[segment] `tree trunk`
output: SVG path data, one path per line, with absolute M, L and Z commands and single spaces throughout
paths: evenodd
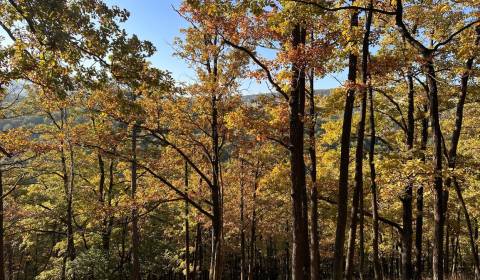
M 212 187 L 211 194 L 213 215 L 212 226 L 212 249 L 210 269 L 210 280 L 218 280 L 222 279 L 223 267 L 223 219 L 222 196 L 219 178 L 220 178 L 219 147 L 218 120 L 217 95 L 213 91 L 211 99 L 211 124 L 212 136 L 211 138 L 213 151 L 212 152 Z M 218 75 L 217 58 L 215 58 L 213 62 L 213 70 L 212 74 L 216 81 Z
M 185 267 L 186 271 L 185 274 L 185 278 L 186 280 L 190 280 L 190 241 L 189 214 L 189 209 L 188 200 L 185 199 L 185 210 L 184 208 L 185 214 L 185 247 Z M 188 195 L 189 179 L 188 167 L 188 163 L 186 161 L 185 163 L 185 172 L 184 176 L 185 176 L 184 180 L 185 186 L 185 194 Z
M 254 280 L 254 274 L 255 258 L 256 230 L 256 204 L 257 178 L 258 174 L 256 171 L 255 176 L 253 198 L 252 205 L 253 209 L 251 223 L 250 241 L 249 250 L 250 250 L 249 257 L 248 278 L 248 280 Z
M 447 210 L 445 221 L 446 225 L 445 244 L 445 252 L 444 267 L 445 275 L 449 276 L 450 252 L 450 245 L 449 247 L 450 236 L 451 228 L 450 230 L 451 224 L 449 221 L 449 217 L 448 212 Z
M 480 265 L 480 261 L 477 248 L 476 245 L 476 241 L 474 237 L 474 233 L 472 224 L 470 216 L 465 202 L 463 198 L 462 192 L 459 184 L 455 177 L 453 177 L 453 183 L 455 191 L 460 202 L 467 226 L 469 241 L 470 248 L 472 256 L 474 267 L 475 277 L 476 279 L 480 279 L 479 270 Z
M 448 164 L 449 168 L 454 169 L 456 165 L 457 150 L 462 128 L 464 106 L 467 94 L 468 87 L 468 83 L 471 73 L 474 61 L 474 57 L 472 57 L 467 60 L 464 73 L 461 78 L 461 88 L 456 108 L 455 128 L 452 133 L 451 146 L 448 155 Z M 463 198 L 462 192 L 455 177 L 453 178 L 447 178 L 446 183 L 448 189 L 451 185 L 452 180 L 454 181 L 454 185 L 457 196 L 462 206 L 462 210 L 466 219 L 469 236 L 469 241 L 473 262 L 474 260 L 474 270 L 476 279 L 480 279 L 480 262 L 477 249 L 474 242 L 471 222 L 469 214 Z M 480 26 L 476 26 L 476 35 L 475 44 L 480 45 Z
M 355 175 L 354 194 L 352 200 L 351 222 L 350 226 L 348 246 L 348 251 L 346 265 L 346 279 L 348 280 L 352 279 L 353 273 L 353 267 L 356 235 L 357 221 L 359 213 L 359 206 L 361 195 L 363 192 L 363 169 L 364 145 L 365 127 L 367 104 L 367 89 L 368 69 L 369 47 L 370 30 L 372 19 L 372 13 L 370 9 L 367 15 L 367 19 L 365 25 L 365 31 L 362 46 L 362 81 L 361 100 L 360 119 L 357 126 L 357 138 L 355 160 Z
M 74 165 L 73 148 L 70 140 L 66 135 L 61 144 L 61 155 L 62 173 L 64 189 L 66 196 L 67 209 L 66 210 L 66 223 L 67 231 L 66 229 L 67 245 L 66 256 L 70 261 L 74 260 L 76 255 L 74 242 L 73 217 L 73 197 L 74 175 Z M 65 133 L 65 128 L 67 120 L 67 114 L 66 109 L 61 109 L 60 113 L 61 121 L 61 128 Z M 71 166 L 67 167 L 67 157 L 65 153 L 65 140 L 69 153 L 70 165 Z
M 423 268 L 423 262 L 422 258 L 423 256 L 422 252 L 423 230 L 423 208 L 424 204 L 423 199 L 424 188 L 421 184 L 417 189 L 416 208 L 416 234 L 415 238 L 416 256 L 416 278 L 417 280 L 421 279 Z M 429 124 L 428 117 L 424 117 L 422 120 L 421 143 L 421 147 L 420 148 L 422 152 L 421 158 L 424 163 L 426 159 L 425 156 L 428 138 L 428 128 Z M 428 106 L 424 105 L 424 110 L 425 114 L 428 110 Z
M 244 178 L 245 174 L 244 173 L 244 164 L 243 160 L 241 160 L 240 189 L 240 246 L 241 250 L 240 271 L 240 280 L 245 280 L 247 275 L 246 274 L 246 263 L 245 240 L 245 227 L 244 208 L 245 204 L 244 197 L 245 194 L 244 189 L 244 183 L 245 185 Z
M 194 280 L 199 279 L 201 279 L 201 277 L 203 270 L 201 258 L 202 254 L 202 231 L 201 224 L 197 222 L 196 235 L 195 248 L 194 259 L 192 275 Z M 197 266 L 199 273 L 200 277 L 197 277 Z
M 350 155 L 350 150 L 351 126 L 354 101 L 355 88 L 357 69 L 357 56 L 353 51 L 349 55 L 347 94 L 345 102 L 342 128 L 341 145 L 340 172 L 339 178 L 338 199 L 334 254 L 333 273 L 333 280 L 340 280 L 343 278 L 344 270 L 344 251 L 345 233 L 347 221 L 348 189 L 348 179 Z M 358 11 L 353 11 L 351 16 L 350 25 L 351 29 L 355 29 L 358 25 Z M 352 0 L 352 6 L 356 0 Z
M 138 211 L 137 206 L 135 200 L 137 185 L 137 139 L 138 127 L 135 123 L 132 129 L 131 143 L 132 141 L 131 152 L 131 197 L 134 204 L 132 208 L 132 214 L 131 212 L 132 220 L 132 268 L 130 276 L 131 280 L 140 280 L 141 278 L 140 270 L 139 253 L 140 239 L 138 225 Z
M 0 170 L 0 280 L 5 280 L 5 252 L 4 235 L 4 200 L 3 193 L 4 195 L 3 186 L 3 172 L 4 171 Z
M 372 240 L 373 254 L 373 258 L 374 280 L 382 280 L 382 270 L 380 265 L 379 256 L 379 233 L 378 210 L 378 201 L 376 181 L 376 173 L 374 161 L 376 135 L 375 126 L 374 104 L 373 101 L 373 90 L 370 84 L 368 88 L 369 93 L 370 105 L 370 120 L 371 138 L 369 148 L 369 161 L 371 182 L 372 202 L 372 221 L 373 235 Z
M 109 211 L 107 211 L 107 215 L 104 219 L 103 223 L 104 227 L 102 234 L 102 247 L 105 253 L 106 252 L 108 256 L 109 255 L 110 247 L 110 240 L 111 234 L 113 227 L 113 215 L 111 215 Z M 113 158 L 110 162 L 109 167 L 109 184 L 107 192 L 107 206 L 110 208 L 112 204 L 113 195 L 114 177 L 114 161 Z
M 413 183 L 410 181 L 414 179 L 409 177 L 407 185 L 404 190 L 403 198 L 401 198 L 403 210 L 402 221 L 403 219 L 402 249 L 401 258 L 402 256 L 402 279 L 407 280 L 413 279 L 412 254 L 412 246 L 413 236 L 412 223 L 413 217 L 412 213 Z M 408 91 L 408 102 L 406 144 L 409 153 L 413 153 L 414 137 L 414 130 L 415 126 L 414 119 L 414 90 L 413 77 L 411 72 L 407 73 Z M 412 160 L 411 155 L 407 159 Z
M 360 280 L 364 280 L 365 266 L 365 250 L 364 243 L 365 245 L 364 228 L 364 193 L 363 186 L 360 190 L 359 207 L 359 224 L 360 228 L 359 229 L 359 274 Z
M 423 57 L 425 60 L 424 67 L 427 78 L 427 82 L 429 89 L 430 107 L 430 111 L 433 133 L 433 146 L 434 196 L 434 223 L 432 267 L 433 269 L 433 280 L 443 280 L 443 246 L 444 224 L 444 215 L 443 180 L 441 175 L 442 169 L 442 161 L 443 157 L 442 148 L 442 139 L 439 119 L 438 102 L 438 94 L 436 77 L 436 73 L 434 68 L 433 55 L 429 52 L 424 52 Z
M 309 83 L 310 81 L 309 108 L 309 127 L 308 131 L 309 139 L 309 145 L 308 149 L 311 163 L 310 170 L 310 175 L 312 184 L 311 188 L 310 201 L 311 207 L 310 222 L 311 254 L 310 252 L 311 260 L 311 280 L 320 280 L 320 262 L 319 241 L 318 218 L 318 194 L 317 181 L 316 146 L 315 131 L 316 121 L 315 98 L 314 79 L 315 73 L 313 67 L 310 72 Z M 311 36 L 311 40 L 313 43 L 314 38 L 312 30 Z
M 295 62 L 292 66 L 293 76 L 291 80 L 291 91 L 289 103 L 290 111 L 290 147 L 291 189 L 293 216 L 293 237 L 292 260 L 292 280 L 306 280 L 310 279 L 310 256 L 308 232 L 308 208 L 305 172 L 304 149 L 304 127 L 305 105 L 305 66 Z M 306 30 L 297 23 L 292 32 L 292 44 L 294 48 L 300 47 L 306 43 Z

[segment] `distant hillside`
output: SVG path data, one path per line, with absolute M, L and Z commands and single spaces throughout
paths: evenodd
M 256 99 L 260 96 L 268 94 L 271 94 L 269 93 L 259 93 L 261 94 L 257 94 L 243 95 L 242 98 L 243 100 L 248 102 Z M 315 90 L 315 95 L 324 96 L 331 94 L 329 93 L 334 89 L 318 89 L 320 90 Z

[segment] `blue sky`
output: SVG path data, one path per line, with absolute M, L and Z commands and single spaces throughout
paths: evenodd
M 158 68 L 170 71 L 176 80 L 184 82 L 194 81 L 194 73 L 183 60 L 172 55 L 173 51 L 172 45 L 174 38 L 180 36 L 180 29 L 188 24 L 177 14 L 173 8 L 180 6 L 181 0 L 105 0 L 110 5 L 116 5 L 130 11 L 130 19 L 122 26 L 131 34 L 136 34 L 142 39 L 151 41 L 156 46 L 157 50 L 156 54 L 151 58 L 151 62 Z M 247 94 L 252 94 L 269 91 L 266 83 L 258 84 L 254 81 L 245 81 L 242 85 L 242 93 Z M 318 88 L 329 88 L 338 87 L 339 83 L 332 77 L 323 79 L 316 82 Z

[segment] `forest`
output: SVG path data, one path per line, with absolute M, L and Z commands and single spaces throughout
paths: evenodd
M 480 279 L 479 232 L 480 220 L 480 29 L 480 0 L 181 0 L 171 8 L 186 27 L 179 30 L 171 49 L 158 49 L 150 40 L 126 31 L 124 25 L 130 18 L 130 11 L 104 0 L 0 0 L 0 280 L 161 280 L 281 279 L 286 280 Z M 170 68 L 151 63 L 155 52 L 165 52 L 185 62 L 193 74 L 188 82 L 175 79 Z M 241 89 L 246 82 L 266 84 L 268 91 L 247 95 Z M 340 77 L 337 87 L 326 90 L 321 81 L 330 76 Z M 162 33 L 171 27 L 151 25 L 152 32 Z

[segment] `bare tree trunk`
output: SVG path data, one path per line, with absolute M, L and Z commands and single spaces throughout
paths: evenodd
M 424 53 L 425 62 L 424 67 L 427 77 L 427 81 L 429 89 L 430 107 L 430 113 L 433 131 L 433 148 L 434 190 L 434 219 L 433 250 L 433 258 L 432 262 L 433 270 L 433 280 L 443 280 L 444 276 L 443 271 L 443 253 L 444 217 L 443 180 L 441 174 L 443 168 L 442 165 L 443 154 L 442 149 L 442 136 L 439 119 L 438 102 L 438 94 L 436 76 L 432 54 L 433 53 Z
M 4 196 L 3 185 L 3 172 L 4 171 L 0 170 L 0 280 L 5 280 L 5 254 L 4 233 L 4 199 L 3 194 Z
M 256 239 L 256 212 L 257 180 L 258 173 L 256 170 L 255 177 L 254 188 L 252 205 L 253 209 L 251 222 L 250 243 L 249 248 L 250 252 L 249 255 L 248 280 L 254 280 L 254 278 L 255 254 L 256 248 L 255 249 Z
M 189 216 L 189 209 L 188 200 L 185 199 L 185 210 L 184 208 L 185 214 L 185 261 L 186 271 L 185 278 L 186 280 L 190 280 L 190 237 Z M 188 163 L 186 161 L 185 163 L 185 172 L 184 176 L 185 176 L 184 180 L 185 186 L 185 194 L 188 195 L 189 179 L 188 167 Z
M 357 72 L 357 63 L 358 57 L 353 51 L 349 55 L 348 80 L 348 85 L 347 94 L 345 102 L 342 128 L 341 145 L 340 171 L 339 180 L 337 215 L 334 253 L 333 276 L 333 280 L 340 280 L 343 278 L 344 270 L 344 249 L 345 235 L 347 220 L 348 190 L 348 173 L 350 157 L 350 150 L 351 126 L 354 102 L 355 87 Z M 353 10 L 350 21 L 350 27 L 353 31 L 358 25 L 358 12 Z M 352 0 L 352 6 L 356 0 Z
M 379 233 L 378 210 L 378 199 L 376 181 L 376 173 L 374 161 L 375 149 L 375 142 L 376 140 L 374 107 L 373 96 L 373 91 L 371 85 L 369 85 L 370 113 L 370 121 L 371 137 L 369 149 L 369 161 L 371 181 L 372 202 L 372 219 L 373 237 L 372 239 L 373 255 L 374 280 L 383 280 L 382 271 L 379 259 Z
M 141 278 L 140 270 L 139 253 L 140 239 L 138 225 L 138 211 L 136 203 L 132 208 L 132 214 L 131 212 L 132 220 L 132 268 L 130 276 L 131 280 L 140 280 Z M 138 127 L 135 123 L 132 129 L 131 144 L 131 198 L 135 204 L 135 200 L 137 185 L 137 139 Z
M 246 274 L 246 263 L 245 240 L 245 223 L 244 210 L 245 204 L 244 197 L 245 193 L 244 188 L 244 183 L 245 185 L 244 178 L 245 174 L 244 173 L 244 164 L 243 160 L 241 160 L 240 189 L 240 242 L 241 252 L 240 275 L 240 280 L 245 280 L 247 275 Z
M 317 182 L 316 145 L 315 132 L 316 120 L 315 97 L 314 81 L 315 73 L 313 67 L 310 72 L 309 83 L 310 81 L 309 106 L 309 126 L 308 130 L 309 140 L 309 144 L 308 149 L 311 163 L 310 170 L 310 175 L 312 183 L 310 198 L 311 210 L 310 219 L 310 241 L 311 251 L 310 255 L 311 259 L 311 280 L 320 280 L 320 262 L 319 241 L 318 218 L 318 189 Z M 311 41 L 314 41 L 313 30 L 311 33 Z
M 410 181 L 414 179 L 409 177 L 407 185 L 404 190 L 403 197 L 401 198 L 403 209 L 403 214 L 402 218 L 403 222 L 402 247 L 401 258 L 402 256 L 402 279 L 407 280 L 413 279 L 412 252 L 413 231 L 412 226 L 413 216 L 412 211 L 413 189 L 413 183 Z M 407 75 L 408 89 L 408 106 L 406 140 L 407 149 L 411 152 L 413 151 L 414 139 L 414 130 L 415 126 L 414 119 L 414 92 L 413 75 L 410 71 Z M 413 159 L 410 156 L 409 159 Z
M 67 114 L 66 109 L 62 108 L 60 112 L 61 123 L 61 127 L 60 127 L 65 134 L 65 138 L 61 141 L 61 157 L 62 173 L 64 190 L 66 195 L 66 201 L 67 205 L 66 214 L 66 222 L 67 244 L 66 257 L 65 262 L 68 258 L 71 262 L 74 260 L 76 255 L 74 242 L 73 217 L 73 197 L 74 175 L 74 166 L 73 147 L 70 139 L 68 139 L 68 133 L 66 132 L 67 118 Z M 67 157 L 65 151 L 65 142 L 66 142 L 69 154 L 70 165 L 71 166 L 67 167 Z M 75 278 L 75 275 L 72 276 Z
M 346 265 L 346 279 L 348 280 L 352 279 L 353 273 L 353 268 L 357 222 L 358 216 L 360 212 L 359 207 L 360 199 L 364 199 L 361 196 L 363 192 L 363 168 L 364 146 L 365 127 L 367 104 L 367 90 L 368 68 L 370 29 L 372 21 L 372 13 L 370 9 L 367 15 L 367 19 L 365 24 L 365 28 L 362 46 L 362 83 L 363 85 L 361 93 L 361 100 L 360 119 L 357 126 L 357 139 L 355 159 L 355 175 L 354 194 L 352 200 L 351 222 L 350 227 L 348 245 L 348 251 Z M 373 5 L 370 1 L 370 7 Z
M 423 206 L 424 208 L 423 195 L 424 189 L 423 185 L 419 185 L 417 190 L 416 207 L 416 230 L 415 234 L 416 262 L 416 274 L 415 278 L 419 280 L 421 279 L 423 268 L 423 255 L 422 251 L 423 231 Z M 421 145 L 420 149 L 422 152 L 421 158 L 424 163 L 426 159 L 425 156 L 428 138 L 428 128 L 429 124 L 428 117 L 424 117 L 422 120 L 421 141 Z M 423 111 L 426 113 L 428 110 L 428 106 L 424 105 Z
M 222 197 L 221 188 L 219 178 L 220 178 L 219 147 L 218 120 L 217 95 L 213 92 L 211 99 L 211 120 L 212 138 L 211 136 L 213 150 L 212 157 L 212 178 L 213 176 L 212 184 L 213 184 L 211 192 L 213 216 L 212 225 L 212 249 L 210 269 L 210 280 L 219 280 L 222 278 L 223 270 L 223 220 Z M 217 61 L 215 58 L 214 62 L 213 75 L 216 79 L 218 74 Z
M 462 193 L 460 186 L 457 181 L 455 177 L 453 177 L 453 184 L 458 198 L 461 204 L 461 206 L 465 219 L 467 226 L 469 241 L 470 248 L 474 264 L 474 268 L 475 274 L 476 279 L 480 279 L 479 271 L 480 261 L 477 248 L 476 245 L 476 241 L 475 241 L 473 228 L 470 216 L 465 202 Z
M 450 266 L 449 268 L 450 248 L 449 244 L 450 238 L 450 234 L 451 230 L 450 228 L 451 224 L 449 220 L 449 216 L 447 211 L 445 222 L 446 220 L 446 225 L 445 244 L 445 252 L 444 265 L 445 275 L 449 276 L 449 272 Z
M 292 280 L 306 280 L 310 279 L 310 254 L 308 232 L 308 201 L 306 183 L 304 153 L 304 128 L 306 79 L 305 70 L 305 66 L 295 62 L 292 67 L 291 91 L 289 101 L 290 114 L 289 127 L 291 183 L 291 190 L 293 217 L 293 237 L 292 260 Z M 292 35 L 292 46 L 297 49 L 306 43 L 306 29 L 298 24 L 293 28 Z
M 449 168 L 454 169 L 456 165 L 457 150 L 462 128 L 464 107 L 468 88 L 468 83 L 471 73 L 474 61 L 474 57 L 472 57 L 467 60 L 464 73 L 461 78 L 461 88 L 456 109 L 455 128 L 452 133 L 451 146 L 448 155 L 448 164 Z M 480 262 L 478 254 L 478 250 L 475 245 L 475 241 L 473 239 L 473 235 L 471 222 L 467 207 L 463 198 L 462 192 L 455 177 L 451 178 L 449 177 L 446 181 L 447 187 L 450 187 L 453 179 L 454 186 L 457 196 L 462 206 L 462 209 L 466 220 L 469 237 L 469 241 L 472 257 L 474 264 L 475 278 L 480 280 Z M 480 45 L 480 26 L 476 26 L 476 35 L 475 44 Z
M 109 255 L 110 247 L 110 239 L 113 226 L 113 215 L 112 215 L 108 212 L 109 213 L 105 218 L 103 222 L 104 227 L 102 235 L 102 247 L 105 252 Z M 106 202 L 108 207 L 110 208 L 112 204 L 112 200 L 114 181 L 114 159 L 111 159 L 109 166 L 109 184 L 107 192 Z
M 364 193 L 363 186 L 360 190 L 359 205 L 359 226 L 360 224 L 359 233 L 359 264 L 360 262 L 359 268 L 359 272 L 360 280 L 364 280 L 365 266 L 365 250 L 364 245 L 365 241 L 364 232 Z
M 200 279 L 203 271 L 202 268 L 202 264 L 203 264 L 201 260 L 202 252 L 202 231 L 201 224 L 197 223 L 196 233 L 195 250 L 193 268 L 192 275 L 193 280 Z M 198 269 L 200 277 L 197 277 L 197 267 L 200 269 Z

